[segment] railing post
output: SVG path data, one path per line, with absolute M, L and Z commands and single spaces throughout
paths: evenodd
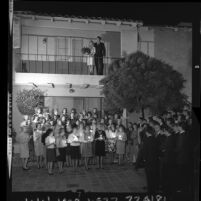
M 42 74 L 43 72 L 43 59 L 42 61 Z
M 81 76 L 83 73 L 83 56 L 80 58 L 82 59 L 81 62 Z
M 55 57 L 55 75 L 56 73 L 56 55 Z
M 35 72 L 37 68 L 36 65 L 37 65 L 36 58 L 36 54 L 35 57 Z

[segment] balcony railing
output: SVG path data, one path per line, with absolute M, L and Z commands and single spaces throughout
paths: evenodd
M 18 53 L 17 55 L 16 68 L 15 67 L 16 72 L 37 73 L 61 74 L 73 74 L 88 75 L 89 73 L 89 68 L 87 65 L 87 56 L 77 56 L 61 55 L 57 55 L 35 54 L 30 54 Z M 108 67 L 111 62 L 120 58 L 108 57 L 104 57 L 103 62 L 104 66 L 103 73 L 105 75 L 107 75 L 108 71 Z M 96 76 L 96 68 L 94 64 L 94 73 Z

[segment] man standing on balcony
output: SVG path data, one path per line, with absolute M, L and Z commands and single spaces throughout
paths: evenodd
M 101 42 L 101 38 L 99 35 L 97 38 L 97 41 L 94 45 L 96 51 L 95 52 L 94 58 L 95 62 L 96 69 L 97 75 L 103 75 L 103 58 L 106 54 L 106 51 L 105 46 L 103 42 Z

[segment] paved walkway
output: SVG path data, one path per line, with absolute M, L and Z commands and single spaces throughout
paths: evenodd
M 132 165 L 126 164 L 122 166 L 119 166 L 116 164 L 113 165 L 105 165 L 103 170 L 96 169 L 95 165 L 90 167 L 92 167 L 89 171 L 84 170 L 84 167 L 80 167 L 76 174 L 71 167 L 64 167 L 64 174 L 59 174 L 57 168 L 54 169 L 54 175 L 49 176 L 46 169 L 39 169 L 34 165 L 32 166 L 30 171 L 23 171 L 21 167 L 16 167 L 16 166 L 12 168 L 12 191 L 55 191 L 62 192 L 70 190 L 75 191 L 82 188 L 85 192 L 89 191 L 94 192 L 145 192 L 146 181 L 145 174 L 143 169 L 135 171 Z

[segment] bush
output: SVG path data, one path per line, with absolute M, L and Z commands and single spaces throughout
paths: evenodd
M 44 91 L 43 93 L 40 89 L 36 89 L 34 88 L 30 90 L 24 89 L 23 90 L 18 92 L 17 95 L 16 101 L 19 112 L 23 115 L 33 115 L 35 112 L 35 108 L 40 106 L 41 105 L 41 101 L 44 95 Z

